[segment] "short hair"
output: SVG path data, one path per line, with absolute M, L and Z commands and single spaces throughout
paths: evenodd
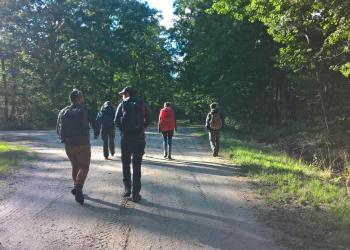
M 77 98 L 82 97 L 80 96 L 84 96 L 83 95 L 82 91 L 81 91 L 76 88 L 75 88 L 71 91 L 73 92 L 70 92 L 69 98 L 71 102 L 75 102 Z
M 164 105 L 166 107 L 171 107 L 171 102 L 165 102 Z
M 213 103 L 211 104 L 210 105 L 211 110 L 212 109 L 216 109 L 217 107 L 217 103 Z

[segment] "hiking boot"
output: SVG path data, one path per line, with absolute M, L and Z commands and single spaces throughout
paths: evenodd
M 75 198 L 76 202 L 77 202 L 82 205 L 84 202 L 84 196 L 81 188 L 75 188 Z
M 139 194 L 133 194 L 132 197 L 132 201 L 135 202 L 139 202 L 142 198 L 143 197 Z
M 107 157 L 105 157 L 105 160 L 109 160 L 109 158 Z
M 76 193 L 76 189 L 74 187 L 71 191 L 72 195 L 74 195 L 75 197 Z
M 168 156 L 166 152 L 165 152 L 163 156 L 163 158 L 167 158 Z
M 122 194 L 123 197 L 130 197 L 131 193 L 131 188 L 125 188 L 123 193 Z
M 170 160 L 174 159 L 170 156 L 172 155 L 168 155 L 167 159 L 168 158 Z

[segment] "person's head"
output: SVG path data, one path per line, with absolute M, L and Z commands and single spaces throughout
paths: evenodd
M 104 107 L 111 106 L 112 106 L 112 105 L 110 101 L 106 101 L 103 105 Z
M 112 103 L 109 101 L 107 101 L 102 105 L 101 110 L 105 109 L 110 106 L 112 106 Z
M 79 90 L 75 88 L 70 92 L 69 98 L 71 102 L 71 103 L 76 104 L 83 104 L 84 102 L 84 96 L 82 92 L 82 91 Z
M 218 106 L 217 103 L 212 103 L 211 105 L 210 103 L 210 108 L 213 109 L 217 109 Z
M 171 102 L 165 102 L 164 105 L 164 107 L 171 107 Z
M 126 87 L 121 91 L 118 93 L 122 95 L 123 99 L 125 99 L 129 97 L 135 97 L 137 93 L 136 88 L 135 90 L 132 86 L 128 86 Z

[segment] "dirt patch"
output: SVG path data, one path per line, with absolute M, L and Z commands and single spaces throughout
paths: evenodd
M 325 222 L 321 224 L 321 219 L 314 214 L 311 209 L 301 206 L 295 206 L 288 204 L 283 205 L 277 204 L 269 204 L 266 202 L 255 208 L 258 210 L 259 218 L 267 226 L 284 233 L 284 237 L 280 242 L 289 249 L 338 249 L 350 249 L 350 229 L 338 230 L 334 230 L 330 225 Z M 325 216 L 323 219 L 328 220 Z

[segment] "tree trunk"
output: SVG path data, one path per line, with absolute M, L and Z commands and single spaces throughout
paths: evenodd
M 4 89 L 4 115 L 5 121 L 7 124 L 9 117 L 9 101 L 7 85 L 7 80 L 5 70 L 5 59 L 3 58 L 1 58 L 1 61 L 2 77 Z
M 12 95 L 13 93 L 11 100 L 11 111 L 9 116 L 9 120 L 12 121 L 16 120 L 15 118 L 16 102 L 16 95 L 17 97 L 16 90 L 16 84 L 14 84 L 12 88 Z
M 327 133 L 327 136 L 329 140 L 329 129 L 328 118 L 326 110 L 326 108 L 324 100 L 324 87 L 321 81 L 319 76 L 319 72 L 317 70 L 316 73 L 316 79 L 318 83 L 319 87 L 319 92 L 321 105 L 323 118 Z
M 288 95 L 288 83 L 285 79 L 281 79 L 280 88 L 280 122 L 282 125 L 285 124 L 288 118 L 288 106 L 287 108 L 288 101 L 287 103 Z

